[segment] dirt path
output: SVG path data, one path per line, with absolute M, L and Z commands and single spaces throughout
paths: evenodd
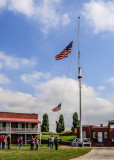
M 104 160 L 109 159 L 110 160 L 114 160 L 114 148 L 109 147 L 107 148 L 95 148 L 87 154 L 83 156 L 77 158 L 71 159 L 74 160 Z

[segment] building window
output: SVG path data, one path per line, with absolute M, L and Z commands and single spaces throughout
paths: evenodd
M 30 123 L 28 123 L 28 128 L 32 128 L 32 124 Z
M 22 128 L 22 123 L 18 123 L 18 128 Z
M 96 138 L 96 132 L 93 132 L 93 138 Z
M 103 142 L 103 137 L 102 132 L 98 132 L 98 142 L 101 143 Z
M 82 136 L 84 138 L 86 138 L 86 131 L 83 131 Z
M 104 138 L 107 138 L 107 132 L 104 132 Z

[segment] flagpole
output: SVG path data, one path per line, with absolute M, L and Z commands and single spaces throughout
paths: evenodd
M 80 58 L 80 17 L 78 17 L 78 72 L 79 86 L 79 105 L 80 119 L 80 144 L 84 143 L 82 141 L 82 112 L 81 99 L 81 92 L 82 82 L 82 78 L 83 76 L 81 74 Z

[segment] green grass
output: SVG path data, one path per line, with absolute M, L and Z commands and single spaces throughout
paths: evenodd
M 63 141 L 71 141 L 75 138 L 77 137 L 75 136 L 59 136 L 59 138 Z M 43 140 L 47 140 L 49 136 L 42 136 L 41 139 Z
M 45 146 L 45 145 L 41 147 L 40 148 L 40 149 L 36 151 L 34 150 L 35 151 L 30 151 L 30 146 L 27 145 L 22 147 L 22 150 L 18 150 L 20 149 L 14 146 L 9 150 L 7 149 L 2 150 L 1 148 L 0 153 L 0 160 L 69 160 L 69 159 L 77 157 L 85 154 L 89 152 L 92 148 L 80 148 L 64 147 L 59 147 L 59 150 L 51 149 L 50 148 Z
M 75 136 L 60 136 L 60 139 L 63 141 L 71 141 L 75 138 L 77 137 Z

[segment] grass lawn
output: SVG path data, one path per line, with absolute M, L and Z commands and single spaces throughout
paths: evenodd
M 63 141 L 71 141 L 75 138 L 77 137 L 75 136 L 59 136 L 59 138 Z M 41 139 L 43 140 L 47 140 L 49 136 L 42 136 Z
M 30 146 L 26 146 L 28 145 L 22 147 L 22 150 L 18 150 L 20 149 L 14 146 L 9 150 L 7 149 L 2 150 L 1 148 L 0 153 L 0 160 L 69 160 L 69 159 L 77 157 L 85 154 L 89 152 L 92 148 L 80 148 L 64 147 L 59 147 L 59 150 L 51 149 L 45 146 L 46 145 L 41 146 L 39 150 L 35 151 L 34 149 L 34 151 L 30 151 Z

